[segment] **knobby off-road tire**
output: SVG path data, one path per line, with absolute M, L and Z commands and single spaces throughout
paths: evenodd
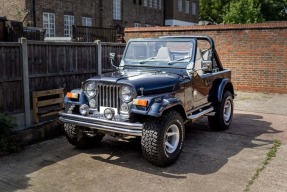
M 98 145 L 100 143 L 104 136 L 104 134 L 97 134 L 91 137 L 92 136 L 88 136 L 83 132 L 85 128 L 80 126 L 78 126 L 71 124 L 65 123 L 64 125 L 65 135 L 69 143 L 75 146 L 76 147 L 81 149 L 94 147 Z M 67 113 L 78 114 L 79 114 L 78 110 L 78 106 L 68 106 Z
M 232 94 L 228 91 L 227 90 L 224 94 L 221 102 L 214 102 L 213 105 L 215 111 L 215 115 L 213 116 L 209 116 L 208 118 L 209 126 L 215 131 L 222 131 L 228 129 L 232 121 L 233 115 L 233 99 Z
M 104 136 L 104 134 L 96 134 L 95 136 L 91 137 L 87 136 L 84 132 L 83 133 L 84 127 L 77 126 L 72 124 L 69 124 L 65 123 L 64 125 L 65 133 L 66 137 L 70 144 L 74 145 L 76 147 L 81 149 L 94 147 L 98 145 L 100 143 Z
M 155 165 L 160 166 L 167 166 L 175 162 L 179 157 L 182 150 L 184 141 L 185 133 L 185 129 L 183 120 L 181 116 L 178 112 L 174 111 L 169 111 L 161 116 L 160 118 L 150 118 L 145 122 L 143 130 L 143 134 L 141 140 L 143 155 L 148 161 Z

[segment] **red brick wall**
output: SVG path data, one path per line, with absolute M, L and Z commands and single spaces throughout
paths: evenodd
M 156 37 L 166 35 L 209 35 L 214 39 L 217 50 L 224 67 L 232 70 L 232 80 L 237 90 L 282 93 L 287 93 L 287 22 L 282 22 L 278 23 L 267 23 L 257 24 L 235 25 L 211 25 L 207 26 L 173 27 L 141 28 L 126 28 L 125 33 L 125 39 L 145 37 Z

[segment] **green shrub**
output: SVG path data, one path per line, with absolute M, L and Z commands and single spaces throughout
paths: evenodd
M 15 142 L 11 139 L 11 129 L 16 126 L 15 119 L 14 117 L 2 114 L 0 114 L 0 155 L 3 154 L 16 151 L 18 147 L 17 146 Z

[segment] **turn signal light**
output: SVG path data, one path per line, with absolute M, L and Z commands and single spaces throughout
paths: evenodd
M 68 92 L 67 95 L 68 98 L 77 99 L 78 99 L 78 93 L 76 93 Z
M 143 106 L 145 106 L 146 107 L 148 103 L 148 101 L 147 100 L 139 99 L 134 99 L 133 102 L 134 105 Z

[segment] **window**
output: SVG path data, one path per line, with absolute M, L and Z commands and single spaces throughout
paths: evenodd
M 152 8 L 153 1 L 152 3 L 152 1 L 154 0 L 149 0 L 149 7 Z
M 121 10 L 122 10 L 121 5 L 121 0 L 113 0 L 113 19 L 116 20 L 120 20 L 122 19 Z
M 55 37 L 55 14 L 53 13 L 43 13 L 43 27 L 45 30 L 45 36 L 48 37 Z
M 158 0 L 153 0 L 154 6 L 153 4 L 154 9 L 157 9 Z
M 196 3 L 192 3 L 192 15 L 196 15 L 197 10 L 196 9 Z
M 162 8 L 162 0 L 159 0 L 159 4 L 158 7 L 160 11 Z
M 189 14 L 190 6 L 190 2 L 187 0 L 185 2 L 185 13 Z
M 147 7 L 148 1 L 149 0 L 144 0 L 144 6 Z
M 64 36 L 67 37 L 71 37 L 72 33 L 72 25 L 74 25 L 74 16 L 70 15 L 64 15 Z
M 134 23 L 134 27 L 141 27 L 141 24 L 139 23 Z
M 178 12 L 182 12 L 182 0 L 177 0 L 177 4 Z
M 82 17 L 82 26 L 92 26 L 92 18 L 86 17 Z

